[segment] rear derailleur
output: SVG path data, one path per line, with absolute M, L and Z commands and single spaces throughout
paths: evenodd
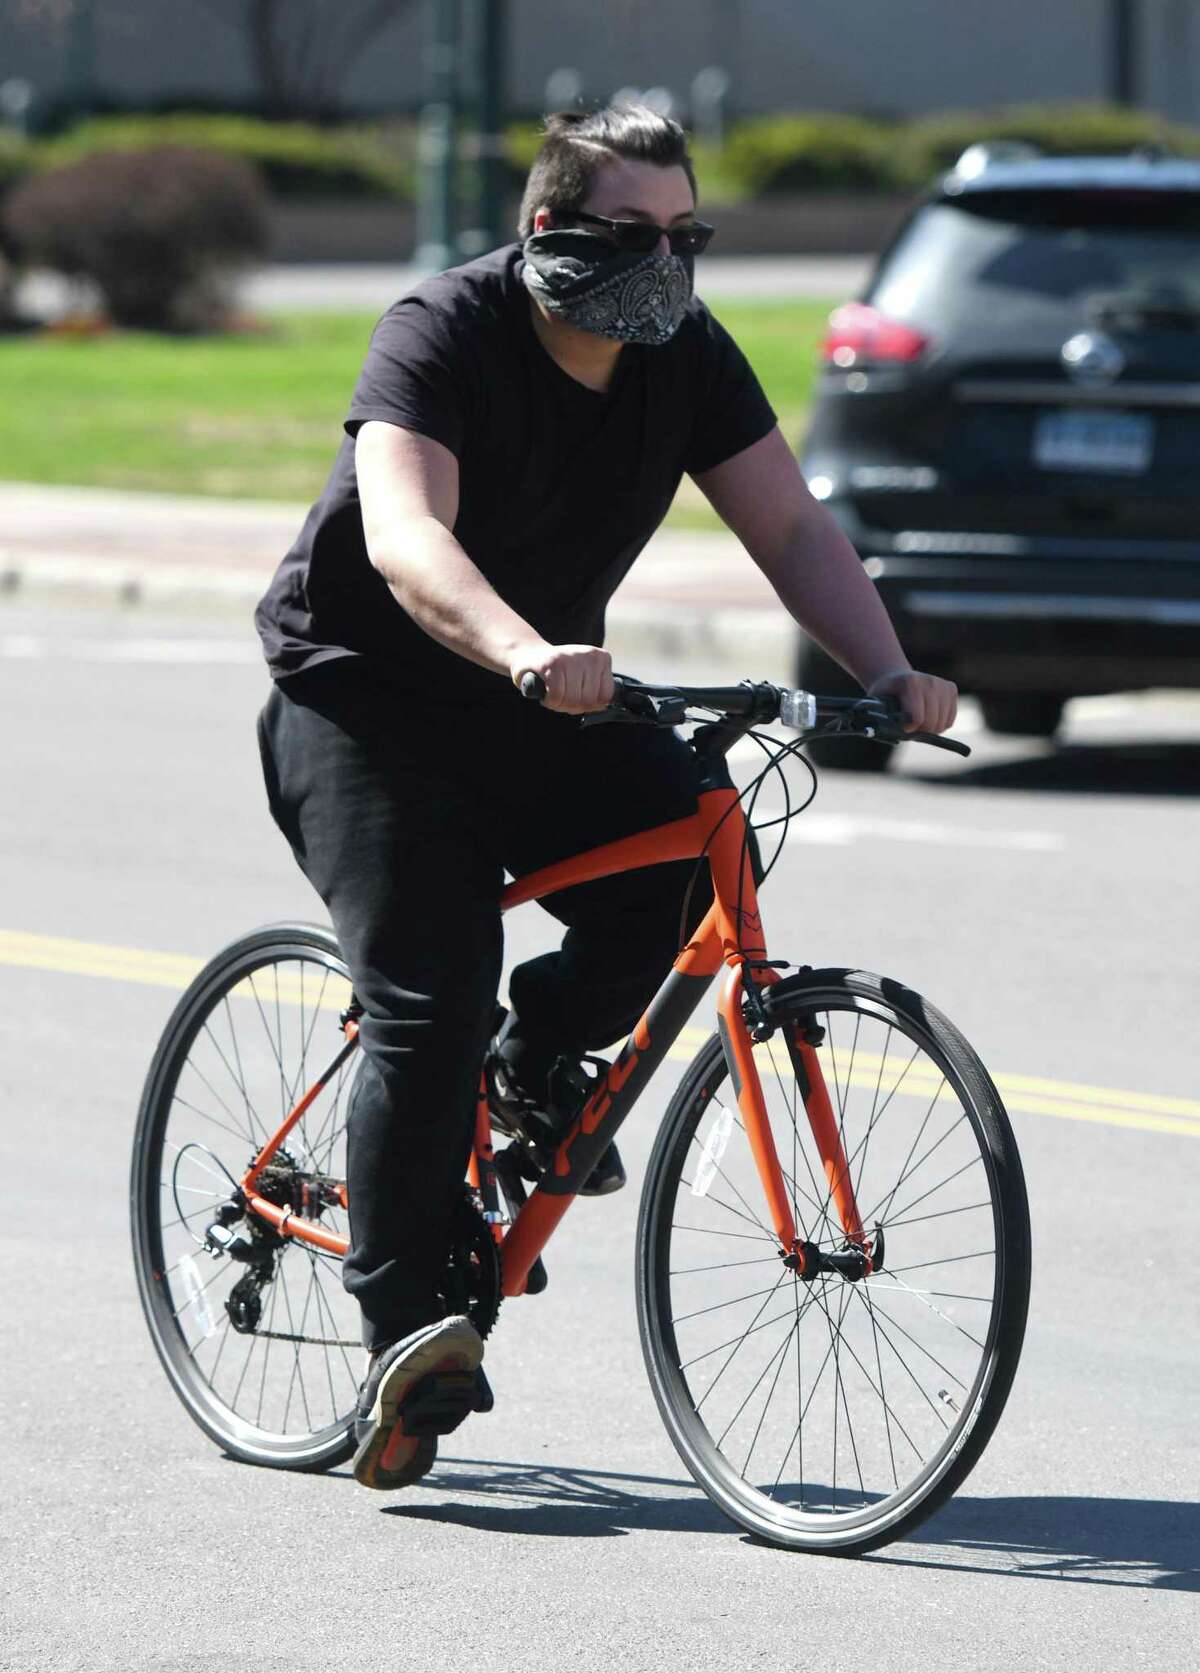
M 217 1218 L 205 1229 L 204 1248 L 216 1258 L 223 1256 L 245 1264 L 247 1269 L 234 1285 L 225 1303 L 225 1308 L 234 1331 L 243 1334 L 255 1334 L 262 1315 L 262 1292 L 275 1276 L 276 1252 L 283 1242 L 273 1230 L 255 1218 L 249 1221 L 246 1234 L 234 1232 L 234 1226 L 245 1217 L 245 1205 L 239 1192 L 218 1211 Z

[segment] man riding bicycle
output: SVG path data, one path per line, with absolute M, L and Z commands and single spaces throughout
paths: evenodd
M 403 1430 L 405 1396 L 433 1370 L 477 1373 L 461 1415 L 488 1402 L 477 1333 L 449 1309 L 442 1287 L 471 1136 L 480 1061 L 499 1117 L 543 1157 L 587 1095 L 581 1058 L 626 1034 L 674 958 L 692 861 L 602 879 L 548 898 L 567 930 L 561 948 L 511 972 L 511 1008 L 497 1033 L 495 1003 L 502 956 L 499 898 L 503 880 L 696 809 L 695 755 L 668 730 L 579 726 L 576 717 L 604 707 L 612 695 L 611 656 L 603 649 L 605 605 L 667 511 L 683 473 L 690 474 L 771 582 L 785 609 L 874 695 L 899 698 L 911 729 L 942 732 L 955 718 L 955 687 L 911 669 L 853 548 L 808 490 L 751 368 L 692 290 L 693 265 L 712 233 L 696 216 L 695 176 L 680 126 L 641 106 L 551 116 L 523 195 L 518 242 L 425 281 L 378 322 L 349 410 L 345 437 L 325 488 L 259 606 L 256 618 L 274 683 L 258 727 L 271 811 L 330 913 L 361 1007 L 362 1062 L 348 1114 L 349 1247 L 343 1280 L 361 1305 L 369 1364 L 360 1404 L 356 1477 L 369 1487 L 404 1487 L 432 1467 L 435 1440 Z M 619 1189 L 624 1173 L 611 1146 L 588 1182 L 592 1192 Z M 411 916 L 407 879 L 426 876 L 437 911 Z M 544 704 L 524 702 L 517 688 L 530 670 L 545 682 Z M 697 917 L 708 903 L 698 886 L 690 904 Z

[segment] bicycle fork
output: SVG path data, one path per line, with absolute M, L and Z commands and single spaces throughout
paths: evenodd
M 864 1235 L 839 1123 L 832 1105 L 810 1026 L 787 1018 L 777 1024 L 769 1020 L 756 987 L 750 999 L 744 964 L 729 965 L 717 1004 L 719 1033 L 738 1108 L 784 1262 L 806 1281 L 830 1272 L 855 1281 L 881 1269 L 883 1256 L 882 1233 L 877 1229 L 873 1239 Z M 782 1033 L 825 1177 L 828 1196 L 821 1218 L 831 1202 L 843 1234 L 842 1248 L 831 1250 L 797 1234 L 794 1209 L 795 1180 L 789 1181 L 780 1162 L 753 1050 L 754 1041 L 769 1038 L 777 1026 Z M 769 967 L 763 971 L 768 986 L 778 979 Z

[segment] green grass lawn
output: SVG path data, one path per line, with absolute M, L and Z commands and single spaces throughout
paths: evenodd
M 77 336 L 38 334 L 0 337 L 0 476 L 18 481 L 302 501 L 316 497 L 328 470 L 374 318 L 366 314 L 277 315 L 262 330 L 215 338 L 173 338 L 122 332 Z M 817 363 L 817 349 L 829 303 L 723 304 L 716 310 L 753 362 L 790 440 L 802 429 Z M 677 526 L 718 526 L 700 493 L 687 483 L 670 517 Z

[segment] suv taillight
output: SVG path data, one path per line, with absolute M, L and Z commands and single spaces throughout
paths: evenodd
M 823 345 L 823 359 L 839 368 L 848 369 L 867 363 L 916 361 L 928 347 L 931 339 L 904 323 L 887 318 L 871 305 L 850 303 L 837 308 L 830 317 L 829 329 Z

